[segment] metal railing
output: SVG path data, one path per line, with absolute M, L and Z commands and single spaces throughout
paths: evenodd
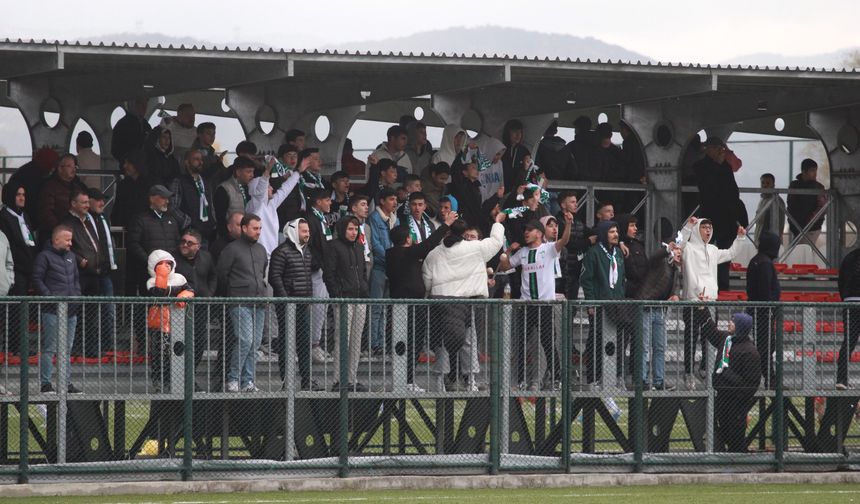
M 5 298 L 0 308 L 5 337 L 0 372 L 0 479 L 7 482 L 163 478 L 332 475 L 537 471 L 621 471 L 702 470 L 753 466 L 759 470 L 838 469 L 860 462 L 860 428 L 854 420 L 858 399 L 860 354 L 849 347 L 858 332 L 856 304 L 806 303 L 534 302 L 462 299 L 395 300 L 289 299 L 193 299 L 189 300 L 122 298 Z M 764 358 L 755 358 L 754 385 L 725 383 L 716 371 L 731 314 L 746 311 L 752 316 L 751 339 Z M 363 352 L 353 338 L 366 342 L 379 324 L 385 343 L 379 353 Z M 742 336 L 736 336 L 726 368 L 742 373 Z M 320 323 L 320 355 L 315 358 L 314 323 Z M 341 350 L 337 364 L 324 355 L 337 344 Z M 369 314 L 372 306 L 384 311 L 376 323 Z M 325 319 L 313 322 L 315 306 Z

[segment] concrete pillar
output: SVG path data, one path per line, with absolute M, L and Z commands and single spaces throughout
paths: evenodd
M 643 148 L 645 160 L 646 172 L 649 182 L 650 196 L 646 209 L 646 223 L 645 236 L 650 248 L 660 240 L 660 230 L 658 224 L 663 219 L 668 219 L 674 229 L 680 229 L 686 216 L 682 215 L 681 192 L 681 167 L 689 139 L 700 130 L 701 126 L 686 116 L 678 115 L 667 117 L 660 102 L 645 102 L 621 106 L 621 118 L 638 137 Z M 667 128 L 671 134 L 669 142 L 665 145 L 658 145 L 657 135 L 663 128 Z
M 306 146 L 318 147 L 327 172 L 339 170 L 343 145 L 352 126 L 364 110 L 364 106 L 354 105 L 325 110 L 305 110 L 299 104 L 290 102 L 275 96 L 271 96 L 264 85 L 228 89 L 226 95 L 226 103 L 235 112 L 248 140 L 255 143 L 259 151 L 268 151 L 275 152 L 285 141 L 286 132 L 291 129 L 300 129 L 306 133 Z M 270 133 L 266 134 L 259 127 L 260 114 L 267 105 L 274 113 L 274 127 Z M 315 135 L 315 123 L 322 114 L 329 118 L 330 132 L 325 141 L 320 141 Z
M 21 112 L 25 120 L 30 134 L 32 149 L 34 151 L 44 146 L 54 147 L 59 153 L 67 151 L 73 126 L 80 112 L 80 101 L 68 96 L 62 96 L 55 92 L 49 82 L 45 81 L 30 82 L 10 81 L 8 85 L 9 100 L 13 102 Z M 60 116 L 57 124 L 53 127 L 48 127 L 43 118 L 44 105 L 51 99 L 55 100 L 59 107 Z
M 511 119 L 517 118 L 524 124 L 524 135 L 523 144 L 534 154 L 535 147 L 542 137 L 544 132 L 556 115 L 552 113 L 545 113 L 533 115 L 518 115 L 516 111 L 511 111 L 510 103 L 505 102 L 487 103 L 474 99 L 470 94 L 437 94 L 432 97 L 431 106 L 447 124 L 456 124 L 468 129 L 477 127 L 479 133 L 491 136 L 501 140 L 505 122 Z M 471 124 L 477 120 L 478 126 Z
M 817 134 L 827 151 L 830 167 L 830 186 L 835 198 L 832 209 L 826 216 L 828 257 L 832 259 L 831 267 L 838 267 L 845 254 L 858 247 L 856 231 L 850 236 L 846 231 L 846 222 L 853 222 L 853 230 L 857 229 L 860 213 L 860 137 L 860 106 L 809 112 L 807 124 Z

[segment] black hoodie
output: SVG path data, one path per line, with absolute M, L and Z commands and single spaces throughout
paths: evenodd
M 746 287 L 747 294 L 750 301 L 779 301 L 781 290 L 776 271 L 773 262 L 779 254 L 780 238 L 772 232 L 761 232 L 758 252 L 750 261 L 747 272 Z
M 7 236 L 14 263 L 15 283 L 10 294 L 26 294 L 26 292 L 16 291 L 16 288 L 25 288 L 29 283 L 36 251 L 36 229 L 30 220 L 28 215 L 23 208 L 18 208 L 15 204 L 15 196 L 19 188 L 24 186 L 20 184 L 7 184 L 2 189 L 2 199 L 4 206 L 0 210 L 0 230 Z M 33 235 L 33 245 L 27 245 L 17 217 L 12 215 L 7 209 L 11 209 L 17 215 L 23 215 L 25 222 Z
M 625 291 L 625 297 L 630 298 L 636 298 L 648 274 L 648 258 L 646 254 L 644 244 L 637 238 L 629 238 L 627 234 L 628 225 L 636 218 L 629 214 L 621 214 L 616 219 L 621 240 L 627 247 L 630 253 L 624 258 L 625 268 L 625 278 L 626 282 Z
M 179 161 L 174 157 L 172 135 L 170 144 L 167 151 L 162 151 L 159 145 L 159 141 L 163 128 L 160 126 L 154 128 L 147 138 L 145 145 L 146 166 L 153 184 L 161 184 L 169 188 L 171 183 L 179 174 Z
M 336 227 L 337 238 L 328 242 L 324 255 L 323 278 L 330 296 L 334 298 L 363 298 L 368 296 L 368 288 L 367 277 L 365 269 L 364 250 L 357 240 L 350 241 L 346 240 L 346 229 L 351 219 L 342 219 L 337 222 Z

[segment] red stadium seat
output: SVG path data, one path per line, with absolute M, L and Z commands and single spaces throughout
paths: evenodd
M 782 263 L 774 263 L 774 266 L 777 272 L 780 273 L 784 271 L 789 267 L 788 264 Z
M 787 302 L 795 302 L 800 300 L 801 293 L 797 292 L 782 292 L 780 296 L 780 301 Z
M 822 302 L 826 302 L 830 301 L 831 297 L 831 293 L 807 292 L 802 294 L 801 292 L 798 300 L 802 302 L 811 302 L 815 303 Z
M 838 268 L 818 268 L 814 273 L 815 275 L 822 276 L 838 276 L 839 272 Z
M 748 298 L 746 293 L 742 291 L 720 291 L 717 300 L 720 301 L 746 301 Z
M 792 267 L 794 269 L 801 272 L 801 274 L 808 274 L 813 273 L 819 269 L 818 265 L 812 264 L 793 264 Z

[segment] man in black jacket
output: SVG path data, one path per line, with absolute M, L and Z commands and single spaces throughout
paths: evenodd
M 181 222 L 182 228 L 193 227 L 201 233 L 204 238 L 202 247 L 208 248 L 208 243 L 215 239 L 215 214 L 213 206 L 214 200 L 213 194 L 214 188 L 210 181 L 205 180 L 203 173 L 203 156 L 199 150 L 192 149 L 185 152 L 183 167 L 177 178 L 171 181 L 170 189 L 173 194 L 171 198 L 171 208 Z
M 329 294 L 323 276 L 323 270 L 326 260 L 327 250 L 333 238 L 333 232 L 328 224 L 325 215 L 331 210 L 331 196 L 328 190 L 320 188 L 308 190 L 307 197 L 308 208 L 305 217 L 310 230 L 310 238 L 309 245 L 312 256 L 312 274 L 313 298 L 328 298 Z M 321 364 L 331 361 L 331 357 L 325 349 L 326 343 L 324 338 L 328 308 L 328 304 L 315 304 L 311 309 L 311 353 L 314 363 Z
M 727 332 L 717 330 L 713 320 L 708 317 L 705 323 L 712 326 L 706 332 L 709 341 L 718 351 L 716 364 L 712 379 L 713 386 L 716 391 L 715 406 L 716 435 L 718 451 L 747 452 L 746 433 L 747 415 L 754 402 L 754 397 L 760 381 L 760 359 L 755 345 L 749 337 L 753 322 L 751 317 L 744 313 L 734 313 Z
M 214 296 L 217 286 L 217 275 L 214 262 L 210 253 L 201 249 L 203 240 L 201 233 L 192 227 L 184 232 L 179 244 L 179 254 L 175 258 L 176 263 L 175 272 L 184 276 L 197 297 L 209 298 Z M 194 322 L 194 348 L 195 366 L 200 363 L 204 350 L 217 345 L 218 341 L 207 341 L 209 313 L 208 306 L 202 303 L 192 303 Z
M 431 250 L 438 246 L 447 234 L 449 226 L 459 218 L 457 212 L 450 212 L 445 215 L 443 223 L 425 239 L 419 243 L 414 242 L 409 226 L 401 225 L 391 230 L 390 235 L 393 247 L 386 251 L 386 273 L 389 278 L 398 280 L 391 282 L 390 293 L 393 299 L 423 299 L 425 295 L 425 288 L 422 275 L 422 266 L 424 260 Z M 414 382 L 414 368 L 417 350 L 424 347 L 426 339 L 427 311 L 426 306 L 410 306 L 408 316 L 408 332 L 411 336 L 407 341 L 407 386 L 410 391 L 423 392 Z
M 368 298 L 368 280 L 366 275 L 363 246 L 358 241 L 360 222 L 355 216 L 345 216 L 337 222 L 337 238 L 329 242 L 323 273 L 325 283 L 331 297 L 340 298 Z M 341 384 L 356 392 L 363 392 L 368 390 L 365 386 L 357 381 L 357 371 L 361 350 L 362 336 L 366 315 L 366 305 L 362 304 L 335 305 L 335 331 L 336 339 L 332 352 L 335 383 L 332 388 L 333 392 L 340 390 Z M 347 310 L 346 320 L 349 327 L 348 334 L 348 356 L 347 379 L 345 383 L 340 381 L 340 332 L 339 328 L 340 312 L 343 308 Z
M 759 239 L 758 252 L 749 262 L 746 281 L 746 290 L 749 301 L 758 302 L 779 302 L 781 293 L 780 284 L 773 262 L 778 256 L 780 244 L 780 238 L 774 233 L 766 231 L 760 234 Z M 771 356 L 774 350 L 775 326 L 777 319 L 777 309 L 765 307 L 754 307 L 746 310 L 754 319 L 754 330 L 757 348 L 761 358 L 760 365 L 766 388 L 773 387 L 775 376 L 775 370 Z
M 838 358 L 836 389 L 847 390 L 853 388 L 849 383 L 847 369 L 849 356 L 854 350 L 860 336 L 860 308 L 855 307 L 860 300 L 860 249 L 855 249 L 844 258 L 840 266 L 838 281 L 839 292 L 843 302 L 853 304 L 849 307 L 843 308 L 844 335 Z
M 739 191 L 732 169 L 726 160 L 727 148 L 722 139 L 717 137 L 710 137 L 704 142 L 705 156 L 693 165 L 699 190 L 699 216 L 710 219 L 712 223 L 714 240 L 719 249 L 728 249 L 735 239 L 738 226 L 746 227 L 749 221 L 745 211 L 739 209 L 744 208 L 739 195 Z M 730 263 L 726 262 L 718 266 L 718 286 L 720 290 L 729 290 L 729 269 Z
M 568 254 L 565 263 L 561 265 L 566 285 L 566 299 L 575 301 L 579 295 L 580 286 L 579 282 L 581 273 L 581 261 L 590 246 L 596 243 L 596 235 L 591 233 L 580 219 L 576 218 L 577 204 L 577 197 L 575 192 L 566 190 L 559 193 L 558 202 L 561 209 L 556 218 L 559 226 L 559 235 L 563 234 L 565 223 L 563 212 L 568 212 L 575 216 L 571 225 L 571 235 L 567 245 Z
M 275 297 L 308 298 L 312 296 L 311 272 L 312 257 L 308 244 L 310 233 L 307 222 L 300 218 L 287 223 L 284 229 L 285 240 L 272 252 L 269 278 Z M 310 314 L 309 305 L 305 303 L 295 303 L 295 343 L 302 390 L 312 390 L 317 391 L 323 389 L 311 377 L 310 346 Z M 286 353 L 287 344 L 283 335 L 273 341 L 274 350 L 278 353 L 279 372 L 282 380 L 286 378 L 286 359 L 292 357 Z M 287 328 L 287 306 L 283 303 L 276 303 L 276 310 L 279 328 Z
M 75 255 L 79 271 L 81 292 L 83 296 L 100 296 L 100 285 L 102 276 L 110 274 L 110 264 L 107 250 L 103 241 L 99 239 L 99 235 L 95 221 L 89 214 L 90 203 L 88 193 L 76 189 L 71 192 L 69 214 L 60 222 L 72 229 L 73 234 L 72 251 Z M 77 340 L 79 349 L 72 350 L 88 357 L 97 357 L 111 343 L 107 340 L 102 341 L 98 331 L 88 333 L 82 332 L 82 327 L 98 328 L 98 310 L 93 309 L 83 314 L 87 319 L 77 327 L 80 336 Z
M 818 164 L 813 160 L 808 158 L 801 162 L 801 171 L 789 185 L 789 189 L 815 189 L 820 191 L 818 195 L 802 194 L 789 194 L 787 200 L 787 211 L 792 220 L 788 221 L 792 237 L 796 237 L 800 232 L 812 219 L 823 206 L 825 201 L 825 188 L 817 179 Z M 820 234 L 824 219 L 822 216 L 811 225 L 806 235 L 810 243 L 815 245 Z
M 128 226 L 127 245 L 128 258 L 127 275 L 127 289 L 126 294 L 133 296 L 138 293 L 145 295 L 147 291 L 145 284 L 148 277 L 146 270 L 147 258 L 152 251 L 160 249 L 169 253 L 175 257 L 180 237 L 180 224 L 178 220 L 168 209 L 169 199 L 173 194 L 163 185 L 154 185 L 149 190 L 149 209 L 136 215 Z
M 461 216 L 469 225 L 481 228 L 485 228 L 485 222 L 487 218 L 482 211 L 482 207 L 481 184 L 479 180 L 479 172 L 476 163 L 472 160 L 463 165 L 461 171 L 452 173 L 452 181 L 449 185 L 449 193 L 457 198 L 459 206 L 458 212 Z
M 270 295 L 266 274 L 268 259 L 265 248 L 258 243 L 262 225 L 259 217 L 247 212 L 241 222 L 242 236 L 225 247 L 218 260 L 217 267 L 219 285 L 226 285 L 225 296 L 232 297 L 261 298 Z M 257 352 L 262 340 L 265 316 L 265 309 L 263 303 L 255 302 L 246 304 L 229 306 L 229 315 L 233 330 L 233 340 L 236 346 L 232 354 L 227 375 L 226 392 L 258 392 L 255 382 Z

